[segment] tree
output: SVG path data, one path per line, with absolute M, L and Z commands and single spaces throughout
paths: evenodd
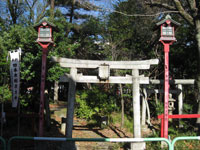
M 12 19 L 12 24 L 16 24 L 17 22 L 17 18 L 18 20 L 19 16 L 23 14 L 25 10 L 24 9 L 24 5 L 23 0 L 14 0 L 10 1 L 12 0 L 7 0 L 7 4 L 10 15 Z
M 32 22 L 33 24 L 35 19 L 33 18 L 35 17 L 34 14 L 34 8 L 38 0 L 28 1 L 30 0 L 25 0 L 25 2 L 29 10 L 29 14 L 30 12 L 29 17 L 29 22 L 31 23 Z
M 52 21 L 54 18 L 54 14 L 55 4 L 55 0 L 50 0 L 50 17 Z
M 146 17 L 130 16 L 125 14 L 149 14 L 153 12 L 153 10 L 149 9 L 145 6 L 144 2 L 140 1 L 132 1 L 128 0 L 130 1 L 124 1 L 120 2 L 115 5 L 115 9 L 112 14 L 111 12 L 108 18 L 108 22 L 106 24 L 106 30 L 103 36 L 105 42 L 109 43 L 108 47 L 113 55 L 114 59 L 115 60 L 119 59 L 132 60 L 136 58 L 141 59 L 148 59 L 152 57 L 154 52 L 150 51 L 153 47 L 154 47 L 156 39 L 153 35 L 152 27 L 154 23 L 150 17 Z M 123 12 L 123 15 L 122 13 L 118 12 Z
M 200 2 L 197 0 L 182 0 L 184 1 L 177 0 L 161 1 L 163 2 L 156 0 L 150 0 L 145 3 L 153 7 L 161 7 L 167 10 L 173 11 L 177 11 L 177 12 L 183 19 L 187 21 L 187 22 L 195 31 L 195 36 L 197 43 L 198 57 L 197 61 L 198 63 L 198 67 L 196 80 L 198 91 L 198 98 L 197 96 L 198 104 L 198 114 L 200 114 Z M 197 123 L 200 127 L 200 118 L 197 119 Z
M 67 13 L 63 14 L 67 17 L 65 18 L 69 18 L 69 22 L 71 23 L 75 20 L 83 19 L 88 18 L 89 15 L 85 14 L 81 14 L 80 11 L 82 9 L 85 11 L 91 11 L 97 9 L 97 6 L 93 5 L 89 0 L 67 0 L 69 1 L 63 0 L 59 0 L 61 1 L 55 1 L 55 6 L 65 8 L 67 11 Z
M 9 86 L 10 88 L 9 84 L 10 86 L 9 79 L 9 64 L 7 60 L 6 59 L 8 52 L 7 54 L 7 50 L 6 52 L 2 43 L 3 41 L 2 37 L 0 37 L 0 59 L 1 57 L 0 62 L 0 70 L 1 74 L 0 79 L 0 103 L 6 102 L 10 100 L 11 100 L 11 92 Z

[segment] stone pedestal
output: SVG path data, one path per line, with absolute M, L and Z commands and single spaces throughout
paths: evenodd
M 131 143 L 131 150 L 145 150 L 146 148 L 146 143 L 145 142 L 141 142 L 139 143 Z

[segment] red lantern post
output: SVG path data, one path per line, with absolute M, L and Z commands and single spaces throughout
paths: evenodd
M 164 60 L 165 58 L 164 65 L 164 129 L 162 134 L 161 132 L 161 135 L 165 136 L 163 137 L 168 139 L 168 122 L 169 116 L 168 112 L 169 100 L 169 65 L 169 55 L 170 45 L 173 44 L 174 41 L 176 41 L 175 34 L 175 28 L 179 26 L 180 24 L 172 19 L 171 18 L 168 14 L 165 19 L 157 23 L 156 25 L 160 27 L 161 35 L 161 37 L 159 41 L 164 45 Z
M 34 25 L 34 27 L 38 32 L 38 36 L 37 40 L 38 44 L 42 47 L 42 59 L 41 76 L 40 94 L 40 99 L 39 116 L 39 136 L 43 136 L 44 118 L 44 93 L 45 89 L 46 71 L 46 60 L 48 52 L 48 46 L 52 44 L 53 43 L 52 36 L 52 31 L 54 27 L 55 29 L 55 25 L 49 22 L 48 22 L 46 18 L 43 19 L 43 20 L 38 23 L 39 24 Z

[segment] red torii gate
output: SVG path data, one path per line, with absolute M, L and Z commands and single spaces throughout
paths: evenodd
M 200 118 L 200 114 L 185 114 L 177 115 L 179 114 L 175 115 L 168 115 L 168 118 L 176 119 L 187 118 Z M 161 119 L 161 137 L 164 137 L 164 114 L 160 114 L 162 115 L 158 115 L 158 119 Z

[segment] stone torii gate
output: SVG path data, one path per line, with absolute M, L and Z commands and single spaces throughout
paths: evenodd
M 66 131 L 65 133 L 67 138 L 72 138 L 73 120 L 74 114 L 75 92 L 76 87 L 76 83 L 111 83 L 132 84 L 133 86 L 133 115 L 134 125 L 133 123 L 134 131 L 134 137 L 137 138 L 141 138 L 141 130 L 140 107 L 140 84 L 149 84 L 149 79 L 148 77 L 144 77 L 144 75 L 139 75 L 139 70 L 145 70 L 149 69 L 151 65 L 157 65 L 158 63 L 158 59 L 143 60 L 135 61 L 114 61 L 88 60 L 72 59 L 64 58 L 52 57 L 52 60 L 59 63 L 61 67 L 71 68 L 70 69 L 70 74 L 66 74 L 59 80 L 62 82 L 69 82 L 68 98 L 67 111 Z M 110 70 L 113 69 L 127 69 L 132 70 L 132 75 L 120 76 L 110 76 Z M 87 69 L 98 69 L 98 75 L 94 76 L 95 75 L 83 75 L 82 73 L 78 73 L 77 70 L 82 68 Z M 144 143 L 133 143 L 132 142 L 131 147 L 132 150 L 137 147 L 138 150 L 143 149 L 144 149 L 145 145 Z
M 175 94 L 179 97 L 177 97 L 178 101 L 178 111 L 179 115 L 183 114 L 183 85 L 193 85 L 195 81 L 194 79 L 172 79 L 174 80 L 169 80 L 169 84 L 172 85 L 176 85 L 176 89 L 174 90 L 169 90 L 169 93 L 174 94 Z M 144 94 L 142 98 L 143 99 L 142 108 L 142 126 L 145 127 L 146 125 L 146 111 L 147 109 L 148 118 L 147 122 L 150 123 L 150 113 L 148 109 L 148 104 L 147 100 L 148 94 L 156 93 L 156 94 L 160 93 L 164 93 L 163 87 L 162 89 L 149 89 L 145 87 L 143 87 L 143 94 Z M 150 81 L 149 81 L 151 85 L 164 85 L 164 80 L 154 79 L 150 79 Z M 179 126 L 181 126 L 180 123 Z

